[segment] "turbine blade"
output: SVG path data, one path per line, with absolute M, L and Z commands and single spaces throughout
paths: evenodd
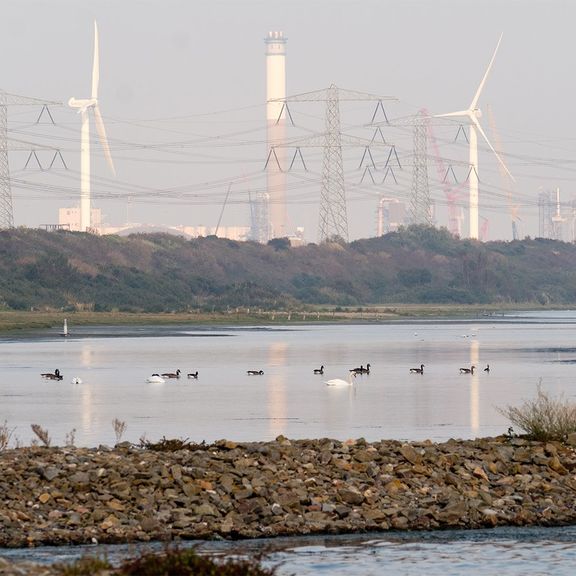
M 97 99 L 98 95 L 99 77 L 99 51 L 98 30 L 96 20 L 94 23 L 94 53 L 93 60 L 92 83 L 92 99 Z
M 93 109 L 94 111 L 95 122 L 100 142 L 104 151 L 105 156 L 109 166 L 115 177 L 116 174 L 113 161 L 111 155 L 107 137 L 103 121 L 98 104 L 96 104 Z
M 470 116 L 470 110 L 463 110 L 465 111 L 460 111 L 449 113 L 441 114 L 437 114 L 432 117 L 438 118 L 443 117 L 455 117 Z
M 478 130 L 484 139 L 487 144 L 494 154 L 504 169 L 513 182 L 515 182 L 514 178 L 510 172 L 502 158 L 494 148 L 488 139 L 483 129 L 475 116 L 471 116 L 472 121 L 477 130 Z
M 504 33 L 501 34 L 494 52 L 483 78 L 470 105 L 469 109 L 473 110 L 476 108 L 479 98 L 491 69 L 501 42 Z

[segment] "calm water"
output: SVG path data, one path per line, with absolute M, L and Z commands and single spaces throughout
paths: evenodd
M 228 438 L 239 440 L 269 440 L 280 434 L 291 437 L 431 439 L 468 438 L 500 434 L 510 425 L 495 408 L 533 398 L 539 383 L 550 393 L 576 398 L 576 312 L 528 313 L 459 322 L 436 321 L 383 325 L 330 326 L 288 326 L 280 328 L 117 327 L 84 328 L 71 326 L 73 336 L 61 339 L 57 330 L 0 338 L 2 374 L 0 385 L 0 423 L 6 420 L 22 443 L 31 440 L 30 424 L 37 423 L 49 430 L 54 444 L 63 444 L 67 433 L 76 428 L 76 445 L 114 444 L 113 417 L 125 421 L 128 427 L 123 439 L 182 437 L 196 441 Z M 272 542 L 203 544 L 210 552 L 246 552 L 264 545 L 272 547 L 269 563 L 281 565 L 279 575 L 366 575 L 389 574 L 444 576 L 451 574 L 574 574 L 576 562 L 576 527 L 553 529 L 528 529 L 381 535 L 369 537 L 279 539 Z M 1 551 L 1 555 L 49 562 L 76 557 L 83 549 L 48 549 Z M 371 375 L 356 378 L 352 388 L 330 389 L 323 383 L 330 378 L 347 378 L 349 368 L 371 363 Z M 184 373 L 199 371 L 199 380 L 169 380 L 162 385 L 145 383 L 149 374 L 179 369 Z M 60 383 L 41 379 L 39 374 L 59 368 L 65 377 Z M 134 549 L 119 547 L 106 549 L 110 557 L 127 555 Z M 460 366 L 479 366 L 474 376 L 458 374 Z M 425 364 L 425 375 L 409 375 L 409 367 Z M 264 370 L 264 376 L 247 376 L 248 369 Z M 325 375 L 313 375 L 313 369 L 325 364 Z M 83 384 L 71 384 L 72 377 L 81 377 Z M 490 373 L 482 370 L 489 363 Z
M 71 326 L 73 336 L 61 338 L 56 330 L 0 339 L 0 422 L 6 420 L 22 443 L 31 441 L 30 424 L 37 423 L 50 432 L 54 444 L 63 444 L 67 433 L 76 429 L 76 445 L 114 444 L 115 436 L 111 422 L 115 417 L 127 423 L 124 439 L 137 442 L 142 435 L 153 441 L 163 436 L 212 441 L 217 439 L 256 440 L 272 439 L 281 434 L 293 438 L 318 437 L 379 439 L 383 438 L 440 440 L 495 435 L 507 430 L 508 424 L 496 409 L 534 396 L 539 381 L 548 392 L 576 396 L 576 313 L 565 312 L 482 319 L 474 322 L 338 326 L 310 326 L 277 328 L 115 327 L 84 328 Z M 333 389 L 323 383 L 330 378 L 347 378 L 349 368 L 371 363 L 371 374 L 356 378 L 352 387 Z M 179 368 L 185 377 L 162 384 L 146 384 L 146 378 L 154 372 L 174 372 Z M 43 380 L 39 374 L 59 368 L 65 377 L 61 382 Z M 459 374 L 459 366 L 479 366 L 474 376 Z M 425 375 L 409 374 L 409 367 L 425 364 Z M 264 370 L 264 376 L 247 376 L 248 369 Z M 186 379 L 185 374 L 199 370 L 199 380 Z M 313 375 L 313 369 L 325 365 L 324 375 Z M 72 385 L 72 377 L 81 377 L 83 384 Z M 482 371 L 489 362 L 491 373 Z

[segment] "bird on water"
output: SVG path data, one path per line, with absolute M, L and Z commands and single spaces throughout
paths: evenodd
M 418 374 L 423 374 L 424 370 L 424 364 L 421 364 L 420 367 L 410 368 L 409 372 L 411 373 Z

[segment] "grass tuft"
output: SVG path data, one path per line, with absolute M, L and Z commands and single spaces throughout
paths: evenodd
M 548 441 L 553 440 L 564 441 L 569 434 L 576 432 L 576 404 L 569 402 L 561 395 L 555 398 L 542 390 L 541 385 L 538 385 L 536 398 L 524 402 L 520 407 L 510 406 L 496 409 L 514 425 L 525 432 L 529 439 L 540 441 Z

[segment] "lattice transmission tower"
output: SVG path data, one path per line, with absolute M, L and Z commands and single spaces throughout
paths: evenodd
M 326 111 L 325 136 L 321 188 L 319 228 L 319 238 L 320 242 L 332 239 L 341 239 L 348 242 L 348 226 L 344 178 L 340 124 L 340 113 L 338 87 L 331 85 L 326 92 Z
M 424 111 L 420 111 L 415 119 L 413 130 L 413 165 L 412 182 L 410 206 L 410 215 L 412 224 L 421 224 L 432 225 L 432 215 L 430 194 L 428 176 L 428 163 L 427 142 L 429 117 Z
M 5 229 L 14 227 L 14 223 L 12 197 L 9 166 L 8 150 L 31 150 L 31 154 L 35 154 L 35 149 L 46 149 L 47 147 L 38 145 L 23 141 L 11 140 L 9 146 L 8 135 L 8 106 L 18 105 L 20 106 L 33 105 L 42 107 L 37 121 L 38 123 L 45 110 L 53 124 L 53 120 L 47 105 L 61 105 L 60 102 L 51 101 L 10 94 L 0 89 L 0 229 Z M 57 150 L 54 148 L 48 148 L 51 150 Z
M 319 232 L 319 241 L 338 239 L 348 242 L 348 224 L 342 150 L 343 146 L 361 147 L 367 150 L 370 146 L 387 149 L 389 153 L 387 166 L 394 151 L 394 147 L 384 141 L 380 143 L 370 140 L 355 137 L 341 132 L 340 113 L 340 101 L 374 101 L 376 105 L 370 124 L 374 125 L 375 118 L 379 111 L 386 117 L 383 101 L 397 99 L 393 97 L 381 96 L 339 88 L 333 84 L 328 88 L 290 96 L 278 100 L 282 105 L 279 118 L 285 111 L 292 125 L 295 125 L 288 105 L 295 102 L 326 102 L 325 132 L 297 140 L 287 141 L 286 144 L 274 147 L 269 153 L 266 165 L 271 161 L 275 161 L 282 168 L 276 155 L 275 148 L 289 147 L 296 148 L 288 171 L 292 170 L 292 165 L 299 158 L 306 169 L 301 150 L 308 147 L 321 148 L 323 157 L 320 197 Z
M 8 146 L 7 133 L 8 125 L 6 95 L 3 91 L 0 91 L 0 229 L 12 228 L 14 226 L 11 188 L 8 158 Z

